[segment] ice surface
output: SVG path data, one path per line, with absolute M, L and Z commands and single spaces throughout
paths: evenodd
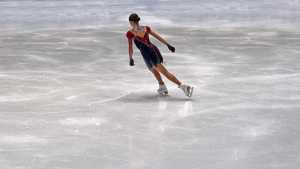
M 0 169 L 298 169 L 300 164 L 300 63 L 299 0 L 200 0 L 183 1 L 179 0 L 84 0 L 6 0 L 0 2 Z M 137 12 L 142 18 L 141 22 L 150 26 L 176 47 L 176 53 L 170 53 L 165 46 L 152 39 L 155 44 L 159 47 L 164 58 L 166 67 L 181 80 L 196 87 L 193 98 L 188 98 L 173 84 L 166 81 L 171 96 L 159 97 L 156 92 L 158 86 L 151 74 L 147 69 L 138 51 L 134 49 L 135 67 L 129 67 L 125 33 L 128 27 L 127 18 L 130 12 Z
M 299 33 L 282 31 L 276 29 L 244 28 L 232 30 L 223 30 L 153 27 L 159 32 L 167 36 L 171 43 L 177 48 L 176 53 L 169 53 L 166 47 L 152 40 L 161 50 L 166 62 L 166 67 L 183 81 L 196 86 L 194 97 L 189 100 L 174 84 L 167 82 L 171 95 L 167 97 L 159 97 L 156 93 L 157 84 L 151 74 L 147 70 L 137 50 L 135 50 L 136 67 L 128 67 L 127 46 L 123 28 L 103 29 L 76 29 L 26 32 L 14 34 L 1 34 L 0 97 L 0 169 L 93 169 L 97 168 L 114 169 L 139 169 L 143 168 L 164 169 L 229 168 L 258 169 L 296 169 L 299 165 L 300 134 L 299 125 L 300 98 Z

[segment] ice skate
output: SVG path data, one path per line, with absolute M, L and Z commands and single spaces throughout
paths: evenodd
M 191 97 L 192 97 L 193 91 L 193 87 L 188 85 L 183 84 L 178 87 L 182 90 L 184 91 L 182 92 L 184 92 L 186 96 Z
M 159 85 L 159 89 L 157 91 L 159 95 L 164 96 L 168 95 L 168 91 L 166 86 L 163 84 L 164 85 Z

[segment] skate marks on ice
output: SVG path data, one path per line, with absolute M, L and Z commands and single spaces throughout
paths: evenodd
M 159 95 L 155 90 L 153 91 L 142 90 L 138 91 L 134 91 L 125 93 L 115 97 L 101 100 L 97 101 L 90 102 L 88 105 L 90 106 L 103 104 L 107 104 L 116 102 L 129 103 L 146 103 L 162 101 L 178 102 L 191 101 L 196 101 L 197 97 L 198 96 L 194 96 L 191 98 L 186 97 L 183 93 L 173 92 L 172 94 L 172 90 L 168 95 L 164 96 Z
M 97 101 L 90 102 L 88 105 L 91 106 L 97 104 L 103 104 L 111 102 L 114 102 L 119 100 L 132 94 L 131 92 L 127 92 L 129 93 L 122 94 L 119 96 L 118 96 L 111 98 L 101 100 Z
M 48 142 L 48 140 L 47 139 L 32 135 L 2 135 L 2 138 L 0 140 L 0 144 L 3 145 L 9 145 L 26 144 L 47 144 Z
M 106 98 L 102 98 L 98 100 L 94 100 L 89 102 L 87 105 L 89 106 L 106 105 L 104 104 L 121 103 L 152 103 L 164 100 L 165 101 L 175 102 L 192 101 L 197 101 L 199 96 L 197 94 L 197 90 L 195 90 L 198 87 L 195 85 L 193 85 L 194 88 L 194 93 L 192 97 L 187 97 L 182 90 L 176 87 L 170 85 L 168 95 L 159 95 L 157 92 L 156 85 L 149 84 L 147 84 L 151 82 L 147 82 L 141 86 L 136 86 L 133 84 L 129 85 L 131 89 L 122 88 L 122 89 L 117 92 L 113 92 L 111 96 L 107 95 Z M 119 85 L 124 85 L 120 83 Z M 111 89 L 114 90 L 116 89 Z

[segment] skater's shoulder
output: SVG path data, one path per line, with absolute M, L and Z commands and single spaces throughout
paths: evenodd
M 140 26 L 145 32 L 149 32 L 147 33 L 151 32 L 151 27 L 148 25 L 142 25 Z
M 126 33 L 127 34 L 133 34 L 133 29 L 129 29 Z
M 133 30 L 128 30 L 126 34 L 127 38 L 131 38 L 135 36 L 134 35 L 132 31 Z

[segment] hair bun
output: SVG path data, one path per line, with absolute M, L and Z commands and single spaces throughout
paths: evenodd
M 129 17 L 129 21 L 139 22 L 140 21 L 140 17 L 135 13 L 132 13 Z

